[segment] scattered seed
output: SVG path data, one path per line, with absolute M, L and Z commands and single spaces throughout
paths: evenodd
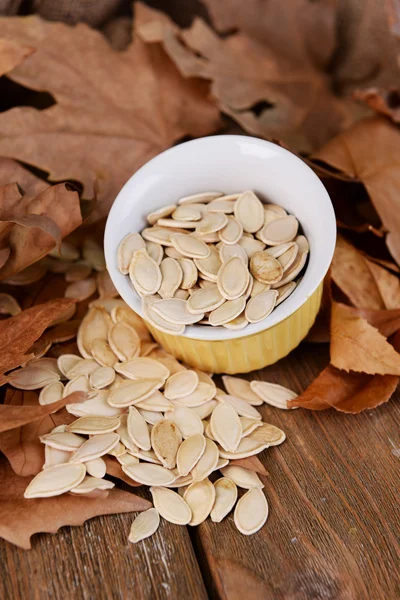
M 225 476 L 214 482 L 215 494 L 215 500 L 210 516 L 212 521 L 219 523 L 229 514 L 236 502 L 238 492 L 235 483 L 230 479 Z
M 186 476 L 195 466 L 200 459 L 204 452 L 206 447 L 206 438 L 201 434 L 197 434 L 187 438 L 187 439 L 182 442 L 178 450 L 177 457 L 177 465 L 178 471 L 181 476 Z
M 44 405 L 51 404 L 59 400 L 63 397 L 64 385 L 59 381 L 53 381 L 43 388 L 42 389 L 39 395 L 39 404 Z
M 242 436 L 242 428 L 240 420 L 236 410 L 228 404 L 220 403 L 214 410 L 211 416 L 210 425 L 211 431 L 213 436 L 220 444 L 224 449 L 230 452 L 236 452 Z
M 189 485 L 185 492 L 183 497 L 190 508 L 192 513 L 191 518 L 188 524 L 192 526 L 200 525 L 209 515 L 213 507 L 216 493 L 213 485 L 209 479 L 206 478 L 201 481 L 197 481 Z
M 71 457 L 70 460 L 73 463 L 83 463 L 100 457 L 106 454 L 119 442 L 120 438 L 117 433 L 112 432 L 98 435 L 95 435 L 84 442 Z
M 251 233 L 257 232 L 264 224 L 264 207 L 262 203 L 252 191 L 246 191 L 238 198 L 235 204 L 234 211 L 235 218 L 242 224 L 244 231 Z
M 254 278 L 262 283 L 271 285 L 280 281 L 283 275 L 283 270 L 282 266 L 277 259 L 272 256 L 265 251 L 255 252 L 250 261 L 250 271 Z
M 192 370 L 187 370 L 176 373 L 168 378 L 165 384 L 164 395 L 169 400 L 175 400 L 192 394 L 195 390 L 199 382 L 199 378 L 196 372 Z
M 68 464 L 60 464 L 50 467 L 36 475 L 25 490 L 24 495 L 25 498 L 31 498 L 50 497 L 59 495 L 69 491 L 80 484 L 83 480 L 86 473 L 86 469 L 84 465 L 66 463 Z
M 261 292 L 254 297 L 250 299 L 246 306 L 245 313 L 246 319 L 251 323 L 258 323 L 267 317 L 273 310 L 277 300 L 278 294 L 276 290 L 266 290 L 268 291 Z
M 116 323 L 109 329 L 108 341 L 112 350 L 119 360 L 124 361 L 128 361 L 137 357 L 140 353 L 140 345 L 141 343 L 140 338 L 134 328 L 124 323 Z
M 288 409 L 287 402 L 297 397 L 296 393 L 280 385 L 267 382 L 254 380 L 250 384 L 253 391 L 267 404 L 283 409 Z
M 156 262 L 148 255 L 146 249 L 141 249 L 134 252 L 129 267 L 129 276 L 136 289 L 141 292 L 142 295 L 148 295 L 155 294 L 158 290 L 161 284 L 162 278 L 160 268 Z
M 122 469 L 126 475 L 127 475 L 135 481 L 144 485 L 153 486 L 165 486 L 171 484 L 176 478 L 175 474 L 171 471 L 160 465 L 144 463 L 137 463 L 139 464 L 122 465 Z
M 155 508 L 151 508 L 146 511 L 142 512 L 136 517 L 132 523 L 128 539 L 132 543 L 136 543 L 149 537 L 153 535 L 157 530 L 159 526 L 160 522 L 160 518 L 159 514 Z
M 179 525 L 188 525 L 192 517 L 192 513 L 191 509 L 185 500 L 177 493 L 165 487 L 151 487 L 150 491 L 152 495 L 154 505 L 156 509 L 163 518 L 172 523 Z
M 163 380 L 157 379 L 147 379 L 145 380 L 137 380 L 124 382 L 110 392 L 108 399 L 109 405 L 117 407 L 126 407 L 140 402 L 150 396 L 164 384 Z
M 263 484 L 256 473 L 247 469 L 243 467 L 233 465 L 229 465 L 220 470 L 223 476 L 228 478 L 234 482 L 238 487 L 246 489 L 257 488 L 264 488 Z
M 128 433 L 131 438 L 136 445 L 140 448 L 144 450 L 151 450 L 150 435 L 148 426 L 145 420 L 136 408 L 131 406 L 129 409 L 127 424 Z
M 78 419 L 66 427 L 66 431 L 88 435 L 109 433 L 115 431 L 120 425 L 120 421 L 118 417 L 88 416 L 78 418 Z
M 149 357 L 139 357 L 128 361 L 119 363 L 115 368 L 115 370 L 126 378 L 135 380 L 138 379 L 161 379 L 165 380 L 169 377 L 170 373 L 169 369 L 165 367 L 162 363 Z
M 109 343 L 104 340 L 100 339 L 95 339 L 92 343 L 90 350 L 93 357 L 98 364 L 104 367 L 114 367 L 117 362 L 118 362 L 118 358 L 113 351 Z
M 171 469 L 176 466 L 176 458 L 179 447 L 182 442 L 182 436 L 176 424 L 171 421 L 165 419 L 158 422 L 153 426 L 151 433 L 151 445 L 157 457 L 166 468 Z
M 104 479 L 91 476 L 86 476 L 80 484 L 69 491 L 74 494 L 88 494 L 96 490 L 107 490 L 111 489 L 116 485 L 112 482 Z
M 95 390 L 99 390 L 107 386 L 112 384 L 115 378 L 115 370 L 112 368 L 107 366 L 103 366 L 98 368 L 91 373 L 89 378 L 90 386 Z
M 227 375 L 223 375 L 222 378 L 223 382 L 228 394 L 241 398 L 246 401 L 250 404 L 254 406 L 261 405 L 263 402 L 259 397 L 251 388 L 249 381 L 236 377 L 232 377 Z
M 286 437 L 285 433 L 277 427 L 274 426 L 267 423 L 261 423 L 259 428 L 255 429 L 249 434 L 249 438 L 254 440 L 259 441 L 270 446 L 275 446 L 280 444 L 285 441 Z
M 206 438 L 206 447 L 203 454 L 200 459 L 192 470 L 193 481 L 195 482 L 204 480 L 207 477 L 214 471 L 217 466 L 219 458 L 219 451 L 217 445 L 211 440 Z
M 263 526 L 267 519 L 268 515 L 268 504 L 264 494 L 260 488 L 252 488 L 238 500 L 234 513 L 234 521 L 237 528 L 243 535 L 250 535 L 258 531 Z
M 99 478 L 103 478 L 106 474 L 106 465 L 105 461 L 101 458 L 96 458 L 96 459 L 88 461 L 84 463 L 88 474 L 93 477 Z
M 263 443 L 256 440 L 249 439 L 249 437 L 245 437 L 240 440 L 238 447 L 235 452 L 231 452 L 227 451 L 222 448 L 220 450 L 220 456 L 227 459 L 232 460 L 244 458 L 255 455 L 261 452 L 269 446 Z

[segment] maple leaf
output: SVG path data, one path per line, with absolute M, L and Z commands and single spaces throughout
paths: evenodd
M 0 477 L 2 484 L 0 491 L 0 537 L 27 550 L 31 547 L 30 539 L 33 534 L 41 532 L 56 533 L 60 527 L 67 525 L 81 525 L 87 520 L 96 516 L 146 510 L 152 506 L 148 501 L 128 492 L 113 488 L 106 497 L 82 497 L 72 494 L 68 494 L 47 498 L 24 499 L 23 494 L 31 479 L 30 477 L 20 477 L 13 472 L 7 460 L 3 456 L 0 460 Z
M 38 340 L 46 328 L 57 318 L 62 315 L 76 303 L 70 299 L 56 299 L 43 304 L 40 304 L 21 312 L 13 317 L 0 321 L 0 337 L 2 344 L 2 351 L 0 357 L 0 385 L 7 383 L 7 377 L 3 374 L 27 362 L 33 355 L 27 353 L 36 340 Z
M 389 344 L 381 333 L 363 317 L 353 312 L 352 308 L 340 303 L 333 302 L 332 307 L 331 332 L 331 339 L 330 352 L 332 365 L 340 369 L 371 374 L 384 374 L 400 375 L 400 354 Z
M 359 122 L 327 143 L 314 157 L 323 161 L 346 174 L 358 179 L 363 183 L 376 210 L 385 228 L 389 232 L 386 238 L 386 244 L 395 261 L 400 265 L 400 212 L 398 208 L 398 200 L 400 193 L 400 130 L 383 117 L 373 117 Z
M 36 51 L 8 75 L 13 80 L 30 88 L 51 93 L 57 104 L 43 110 L 26 107 L 16 107 L 0 115 L 0 155 L 15 158 L 48 171 L 51 180 L 75 179 L 83 183 L 85 197 L 92 197 L 94 182 L 98 183 L 99 190 L 96 217 L 104 216 L 120 188 L 135 171 L 148 160 L 186 135 L 201 136 L 214 131 L 220 124 L 218 111 L 207 98 L 208 88 L 205 83 L 182 78 L 161 47 L 156 45 L 147 46 L 136 36 L 125 52 L 114 51 L 102 35 L 83 24 L 72 27 L 64 24 L 47 22 L 36 16 L 0 19 L 2 38 L 33 47 Z
M 302 60 L 299 55 L 296 59 L 268 45 L 268 37 L 264 38 L 262 44 L 242 33 L 233 34 L 223 39 L 219 38 L 212 29 L 197 17 L 190 28 L 180 31 L 178 27 L 163 14 L 138 3 L 136 11 L 136 28 L 141 38 L 149 43 L 162 43 L 165 50 L 186 77 L 198 77 L 211 82 L 211 90 L 220 109 L 235 120 L 248 132 L 257 135 L 282 139 L 292 148 L 306 151 L 319 146 L 353 122 L 357 108 L 353 101 L 339 98 L 332 93 L 327 76 L 306 59 Z

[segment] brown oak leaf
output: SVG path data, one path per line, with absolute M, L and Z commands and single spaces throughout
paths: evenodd
M 21 312 L 13 317 L 0 321 L 0 337 L 2 345 L 2 351 L 0 357 L 0 386 L 7 382 L 7 377 L 3 374 L 21 365 L 28 361 L 33 355 L 27 353 L 36 340 L 38 340 L 46 328 L 58 317 L 64 313 L 69 308 L 74 305 L 74 301 L 70 299 L 56 299 L 43 304 L 40 304 Z
M 190 28 L 180 31 L 178 27 L 164 15 L 139 3 L 136 10 L 136 28 L 141 38 L 150 44 L 162 43 L 165 50 L 183 74 L 187 77 L 204 79 L 211 82 L 211 91 L 220 109 L 235 120 L 248 132 L 256 135 L 281 139 L 294 149 L 307 151 L 320 146 L 338 132 L 352 123 L 355 117 L 354 111 L 358 107 L 353 101 L 337 97 L 332 93 L 328 79 L 306 56 L 297 55 L 295 59 L 285 51 L 287 44 L 279 49 L 268 46 L 268 36 L 264 37 L 262 43 L 242 33 L 237 33 L 221 38 L 201 19 L 196 18 Z
M 34 15 L 23 19 L 1 18 L 0 22 L 1 36 L 6 39 L 30 45 L 36 51 L 8 75 L 13 80 L 32 89 L 49 92 L 55 98 L 56 104 L 44 110 L 18 106 L 0 115 L 0 155 L 15 158 L 48 171 L 51 180 L 75 179 L 83 183 L 85 197 L 92 197 L 95 181 L 99 189 L 96 217 L 105 216 L 117 193 L 129 177 L 148 160 L 186 135 L 201 136 L 215 131 L 220 125 L 219 112 L 207 97 L 209 87 L 203 82 L 184 79 L 159 45 L 146 45 L 137 35 L 124 53 L 113 50 L 102 34 L 81 23 L 74 27 L 59 23 L 50 23 Z
M 36 196 L 22 195 L 16 183 L 12 183 L 0 187 L 0 248 L 9 248 L 10 252 L 9 258 L 0 269 L 0 279 L 5 279 L 24 269 L 44 256 L 56 245 L 60 245 L 62 239 L 79 226 L 82 222 L 79 197 L 77 192 L 68 190 L 65 184 L 60 184 L 48 187 Z
M 110 514 L 125 513 L 146 510 L 152 506 L 149 502 L 131 493 L 114 488 L 110 491 L 107 497 L 81 497 L 72 494 L 68 494 L 47 498 L 25 499 L 23 494 L 31 479 L 30 477 L 20 477 L 13 472 L 7 460 L 3 456 L 0 460 L 0 479 L 2 483 L 0 490 L 0 537 L 27 550 L 31 547 L 30 537 L 36 533 L 43 532 L 56 533 L 60 527 L 67 525 L 81 525 L 87 520 L 96 516 Z
M 398 202 L 400 191 L 400 130 L 383 117 L 373 117 L 359 122 L 330 141 L 313 156 L 327 163 L 346 174 L 356 178 L 363 183 L 376 210 L 385 228 L 388 232 L 386 239 L 387 246 L 394 259 L 400 265 L 400 212 L 398 208 Z
M 356 414 L 367 409 L 372 409 L 388 401 L 398 386 L 399 377 L 394 375 L 368 375 L 364 373 L 347 373 L 332 366 L 328 365 L 308 387 L 303 393 L 288 403 L 292 408 L 299 407 L 317 411 L 332 408 L 341 412 Z
M 355 306 L 377 310 L 386 308 L 390 309 L 400 307 L 400 283 L 399 278 L 391 273 L 386 269 L 376 264 L 369 259 L 342 236 L 338 235 L 336 246 L 331 268 L 331 276 L 336 285 L 342 290 Z
M 355 99 L 365 103 L 376 112 L 382 114 L 391 118 L 393 122 L 400 123 L 400 108 L 399 104 L 400 98 L 400 94 L 399 90 L 395 88 L 387 90 L 373 87 L 371 88 L 356 90 L 353 95 Z
M 16 474 L 23 476 L 35 475 L 41 470 L 44 463 L 44 445 L 39 441 L 39 436 L 48 433 L 56 426 L 62 424 L 68 424 L 75 420 L 74 416 L 70 414 L 67 410 L 62 409 L 54 413 L 48 413 L 41 416 L 35 420 L 7 430 L 0 432 L 0 450 L 8 459 L 12 468 Z M 25 416 L 23 413 L 25 407 L 33 407 L 40 408 L 38 400 L 38 394 L 33 391 L 25 391 L 8 388 L 4 402 L 7 405 L 19 408 L 21 416 Z M 72 401 L 75 401 L 76 397 L 72 397 Z
M 14 41 L 0 38 L 0 77 L 12 70 L 34 51 L 32 47 L 25 46 Z
M 369 324 L 366 319 L 354 313 L 352 308 L 340 303 L 333 302 L 332 307 L 330 356 L 332 365 L 346 371 L 352 371 L 370 374 L 381 374 L 400 375 L 400 354 L 387 342 L 385 337 L 374 326 Z

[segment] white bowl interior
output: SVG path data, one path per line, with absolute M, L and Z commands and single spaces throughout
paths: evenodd
M 230 339 L 250 335 L 270 327 L 283 320 L 299 308 L 315 290 L 327 272 L 333 255 L 336 236 L 335 216 L 328 193 L 318 178 L 308 166 L 293 154 L 275 144 L 255 138 L 235 135 L 223 135 L 197 139 L 181 144 L 162 153 L 147 163 L 130 178 L 118 195 L 110 211 L 106 227 L 104 242 L 107 267 L 114 284 L 123 299 L 137 313 L 143 317 L 140 299 L 134 290 L 128 276 L 122 275 L 117 268 L 117 251 L 119 243 L 129 233 L 141 231 L 146 225 L 146 215 L 164 205 L 176 203 L 180 197 L 205 191 L 220 191 L 231 193 L 252 189 L 264 201 L 278 204 L 297 217 L 310 244 L 310 256 L 302 280 L 292 294 L 261 322 L 237 331 L 224 328 L 196 325 L 186 327 L 184 336 L 203 340 Z

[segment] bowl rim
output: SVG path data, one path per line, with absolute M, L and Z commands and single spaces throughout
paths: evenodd
M 118 283 L 113 276 L 116 269 L 112 262 L 112 251 L 113 215 L 117 213 L 119 205 L 123 200 L 127 190 L 135 179 L 140 177 L 146 172 L 157 168 L 169 155 L 180 152 L 189 146 L 201 145 L 224 139 L 234 142 L 250 143 L 269 147 L 276 153 L 295 162 L 305 171 L 311 174 L 320 190 L 321 200 L 324 204 L 328 226 L 324 238 L 325 244 L 321 251 L 323 253 L 321 265 L 316 276 L 312 280 L 305 279 L 307 268 L 292 296 L 297 299 L 293 306 L 286 301 L 281 304 L 278 316 L 274 310 L 266 319 L 257 323 L 251 324 L 240 330 L 234 330 L 221 327 L 212 327 L 198 324 L 186 326 L 184 333 L 179 335 L 170 333 L 176 337 L 183 337 L 194 340 L 213 341 L 227 341 L 251 336 L 274 327 L 298 311 L 316 291 L 329 269 L 333 256 L 337 234 L 335 213 L 328 192 L 319 178 L 314 172 L 300 157 L 277 144 L 253 136 L 223 134 L 212 136 L 206 136 L 187 141 L 167 149 L 154 157 L 141 166 L 126 182 L 117 195 L 110 209 L 105 228 L 104 239 L 104 249 L 107 269 L 113 283 L 121 297 L 131 309 L 145 320 L 141 306 L 139 311 L 131 305 L 130 299 L 124 291 L 119 288 Z

